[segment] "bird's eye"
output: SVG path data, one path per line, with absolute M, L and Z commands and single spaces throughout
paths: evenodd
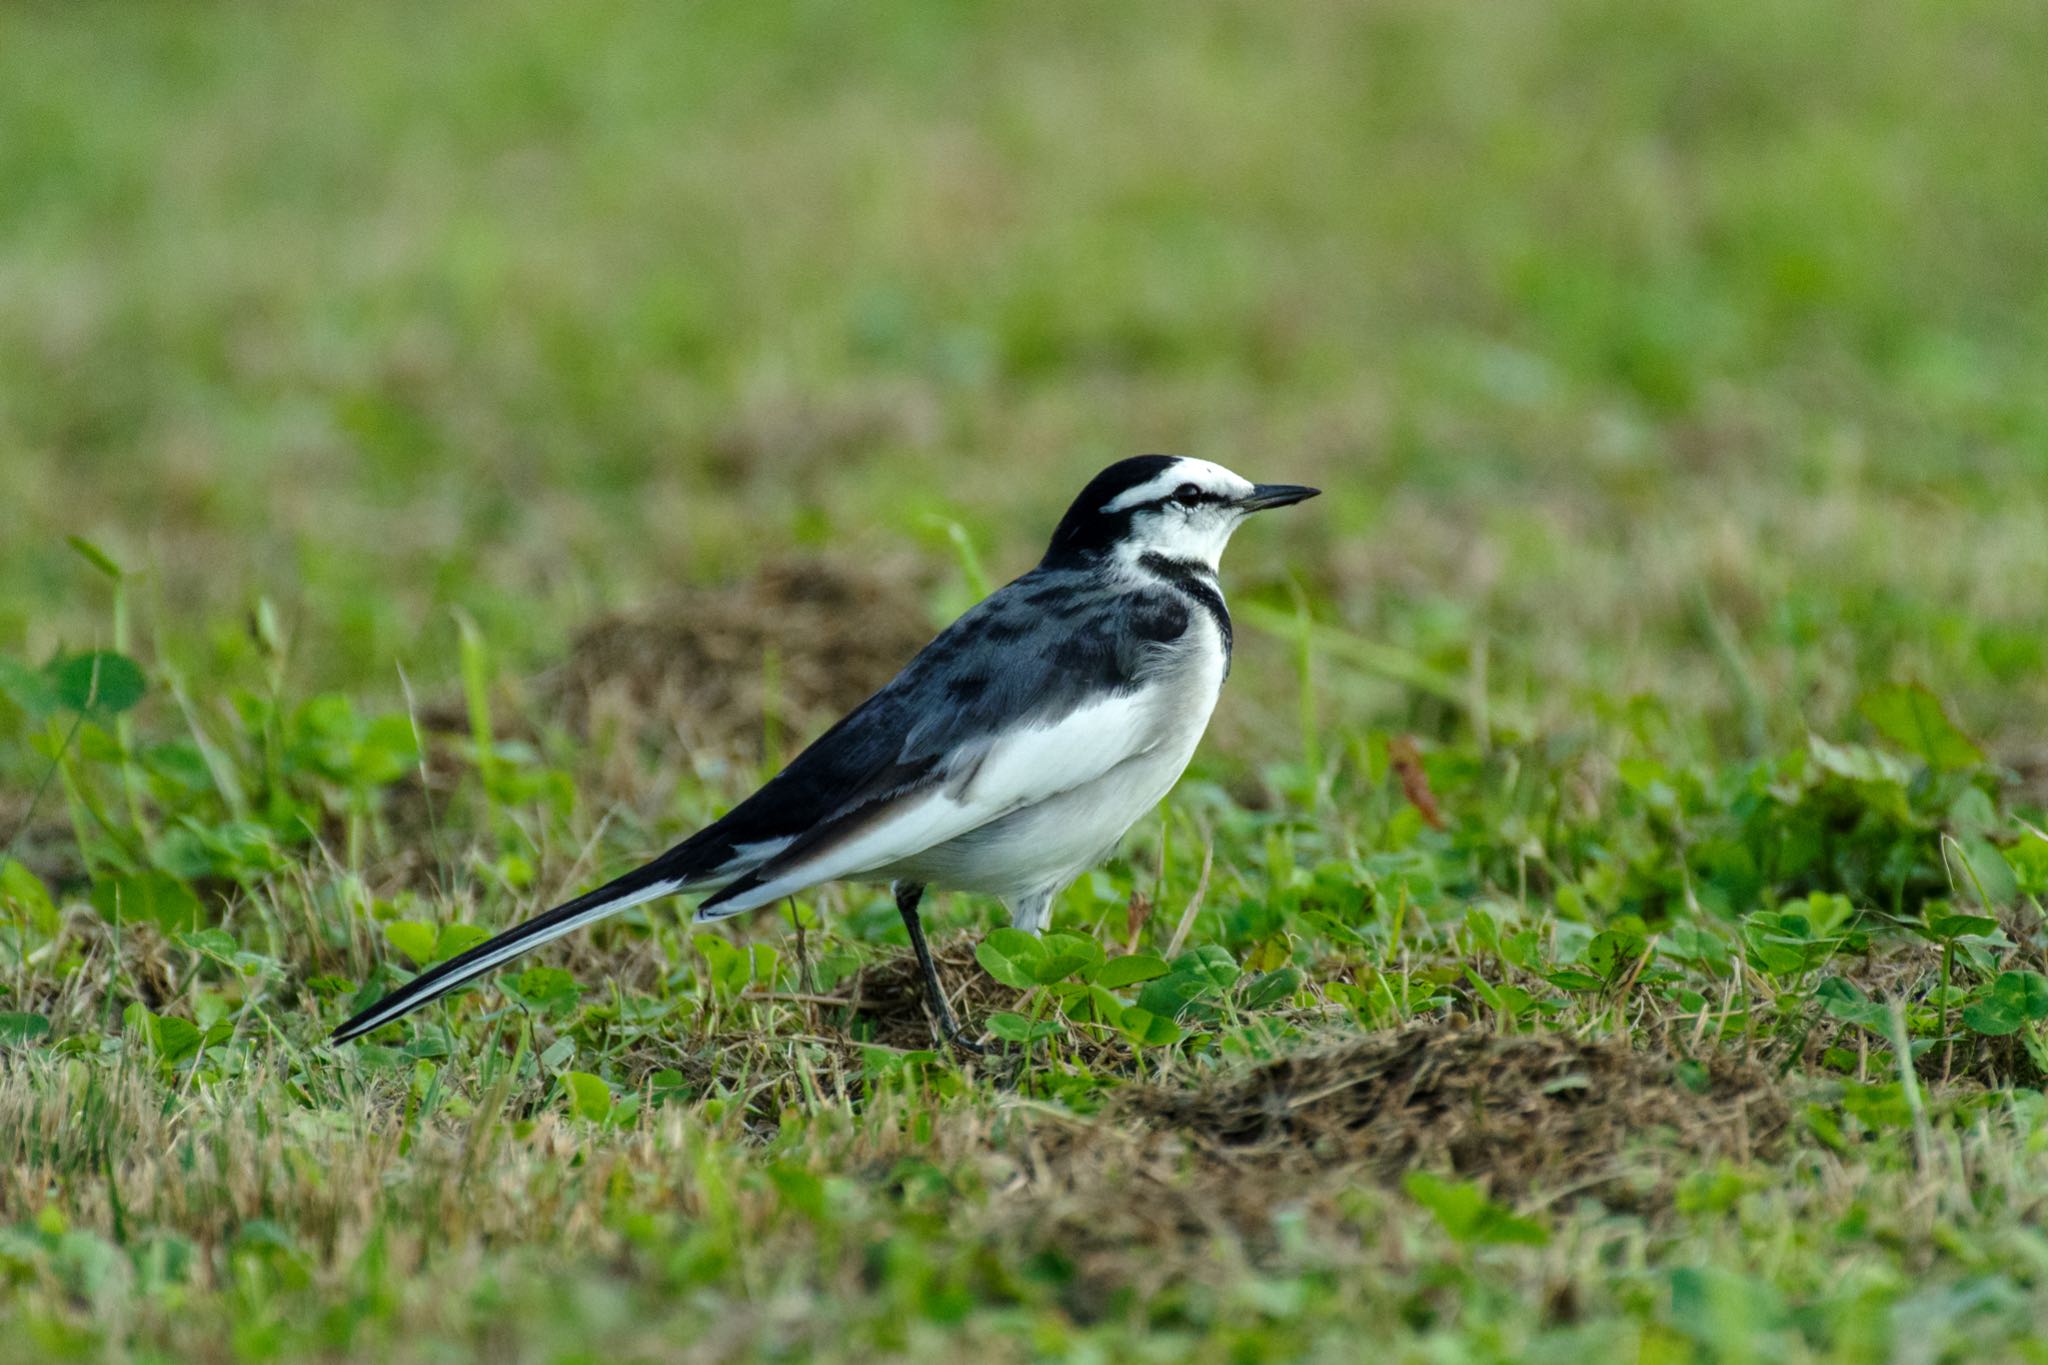
M 1173 500 L 1184 504 L 1192 504 L 1200 499 L 1202 491 L 1198 485 L 1190 482 L 1182 484 L 1174 493 Z

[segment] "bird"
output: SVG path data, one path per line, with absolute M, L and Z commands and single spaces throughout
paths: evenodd
M 969 1054 L 982 1049 L 960 1029 L 935 966 L 918 910 L 928 888 L 990 894 L 1007 905 L 1013 927 L 1039 935 L 1061 891 L 1112 853 L 1124 834 L 1167 795 L 1195 753 L 1230 669 L 1233 626 L 1219 582 L 1219 558 L 1235 530 L 1255 512 L 1299 503 L 1320 493 L 1306 485 L 1254 483 L 1206 459 L 1155 454 L 1122 459 L 1098 473 L 1070 503 L 1038 565 L 980 601 L 943 630 L 893 678 L 727 814 L 640 867 L 437 964 L 334 1028 L 329 1042 L 341 1044 L 382 1027 L 534 948 L 638 904 L 677 894 L 705 894 L 693 917 L 700 923 L 726 919 L 831 881 L 889 884 L 916 956 L 932 1025 L 947 1043 Z

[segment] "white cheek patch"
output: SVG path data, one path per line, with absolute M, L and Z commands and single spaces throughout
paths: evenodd
M 1136 518 L 1130 535 L 1115 548 L 1117 557 L 1128 564 L 1135 564 L 1148 555 L 1158 555 L 1173 560 L 1203 564 L 1213 572 L 1217 567 L 1222 553 L 1242 518 L 1232 508 L 1198 507 L 1188 514 L 1171 507 L 1155 513 L 1142 513 Z

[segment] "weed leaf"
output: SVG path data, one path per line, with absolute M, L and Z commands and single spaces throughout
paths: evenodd
M 424 968 L 434 959 L 438 934 L 432 925 L 415 921 L 394 921 L 386 924 L 384 930 L 387 939 L 418 966 Z
M 39 1014 L 20 1012 L 0 1012 L 0 1046 L 24 1046 L 49 1034 L 51 1026 L 47 1018 Z
M 977 962 L 999 983 L 1017 989 L 1027 989 L 1040 982 L 1039 969 L 1046 955 L 1046 947 L 1036 936 L 1014 928 L 1000 928 L 991 932 L 976 948 Z
M 1115 989 L 1152 980 L 1166 974 L 1169 969 L 1167 963 L 1159 957 L 1147 954 L 1135 954 L 1107 959 L 1093 976 L 1095 983 L 1106 988 Z
M 1549 1241 L 1548 1231 L 1536 1221 L 1515 1214 L 1507 1207 L 1489 1200 L 1476 1183 L 1445 1178 L 1425 1170 L 1415 1170 L 1406 1175 L 1402 1185 L 1411 1198 L 1428 1210 L 1453 1239 L 1463 1244 L 1515 1244 L 1541 1246 Z
M 1902 750 L 1923 760 L 1936 772 L 1964 771 L 1983 765 L 1984 752 L 1949 719 L 1936 695 L 1920 684 L 1896 684 L 1874 690 L 1863 698 L 1859 709 L 1883 737 Z
M 989 1032 L 1006 1041 L 1022 1044 L 1057 1035 L 1060 1031 L 1060 1025 L 1049 1020 L 1035 1022 L 1022 1015 L 1012 1012 L 999 1012 L 990 1016 L 987 1025 Z
M 1286 1003 L 1301 987 L 1304 977 L 1300 970 L 1291 965 L 1254 977 L 1243 990 L 1243 1006 L 1250 1010 L 1262 1010 Z
M 560 1077 L 573 1116 L 603 1123 L 611 1114 L 613 1107 L 613 1094 L 601 1076 L 579 1071 L 564 1071 Z
M 1053 984 L 1104 963 L 1103 949 L 1094 941 L 1077 935 L 1057 933 L 1047 935 L 1040 941 L 1043 946 L 1042 956 L 1032 969 L 1036 984 Z
M 143 671 L 133 660 L 112 651 L 95 651 L 87 653 L 60 657 L 49 665 L 48 673 L 58 705 L 73 711 L 106 715 L 118 714 L 132 709 L 146 693 L 147 685 Z
M 2000 974 L 1985 994 L 1964 1008 L 1961 1015 L 1964 1024 L 1975 1032 L 1990 1036 L 2002 1036 L 2015 1032 L 2025 1023 L 2048 1018 L 2048 978 L 2034 971 L 2008 971 Z

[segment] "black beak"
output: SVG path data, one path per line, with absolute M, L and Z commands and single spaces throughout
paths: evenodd
M 1322 491 L 1309 486 L 1286 484 L 1256 484 L 1249 495 L 1238 500 L 1238 506 L 1248 512 L 1290 505 L 1315 497 Z

